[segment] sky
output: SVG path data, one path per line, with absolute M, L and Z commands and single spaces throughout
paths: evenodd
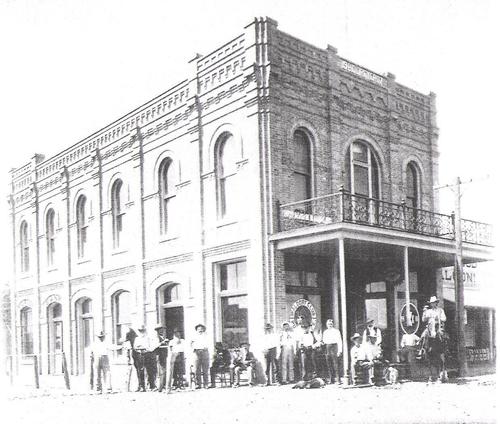
M 457 176 L 477 181 L 463 186 L 463 216 L 492 223 L 498 214 L 498 181 L 495 170 L 498 160 L 498 105 L 495 96 L 499 71 L 496 40 L 500 39 L 497 22 L 500 15 L 495 1 L 387 0 L 250 1 L 246 2 L 219 0 L 170 2 L 166 0 L 0 0 L 0 120 L 4 152 L 0 157 L 0 218 L 6 224 L 0 225 L 3 249 L 9 249 L 8 240 L 9 221 L 6 197 L 9 191 L 9 169 L 25 164 L 36 153 L 42 153 L 49 157 L 82 139 L 184 79 L 188 61 L 198 53 L 207 53 L 238 34 L 256 16 L 268 16 L 278 21 L 279 28 L 319 47 L 335 46 L 341 55 L 377 73 L 393 72 L 398 82 L 427 94 L 432 91 L 437 94 L 438 125 L 440 129 L 440 183 L 452 183 Z M 447 213 L 454 209 L 451 189 L 440 189 L 442 210 Z

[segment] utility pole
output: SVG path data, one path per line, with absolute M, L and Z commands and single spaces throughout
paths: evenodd
M 478 182 L 489 179 L 489 174 L 479 178 L 474 178 L 464 182 L 457 177 L 454 184 L 450 184 L 434 187 L 435 190 L 446 188 L 450 188 L 454 191 L 455 197 L 454 229 L 455 247 L 454 282 L 455 280 L 455 321 L 457 332 L 457 338 L 456 343 L 457 349 L 458 371 L 460 377 L 467 376 L 468 372 L 465 343 L 465 318 L 464 292 L 463 269 L 462 246 L 462 231 L 461 208 L 461 186 L 464 184 Z
M 454 272 L 455 288 L 455 319 L 457 331 L 457 349 L 458 371 L 460 377 L 465 377 L 468 373 L 465 344 L 465 330 L 464 311 L 465 313 L 464 296 L 463 267 L 462 250 L 462 232 L 461 209 L 461 181 L 457 176 L 454 190 L 455 194 L 455 213 L 454 217 L 455 241 L 455 268 Z

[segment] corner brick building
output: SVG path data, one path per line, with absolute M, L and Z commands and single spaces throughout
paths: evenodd
M 438 160 L 435 94 L 424 95 L 397 83 L 393 74 L 380 75 L 342 58 L 332 46 L 322 50 L 279 30 L 274 20 L 256 18 L 234 38 L 208 54 L 195 56 L 186 79 L 152 100 L 53 157 L 34 156 L 31 161 L 13 171 L 10 200 L 15 276 L 11 289 L 12 337 L 16 370 L 36 353 L 41 374 L 59 373 L 63 351 L 72 374 L 88 372 L 88 350 L 95 334 L 103 328 L 116 344 L 121 342 L 127 327 L 145 323 L 152 334 L 156 322 L 183 329 L 188 340 L 198 322 L 205 322 L 213 342 L 221 340 L 231 347 L 247 340 L 257 346 L 266 321 L 277 327 L 303 313 L 320 333 L 327 318 L 332 318 L 342 331 L 346 352 L 348 337 L 369 318 L 374 318 L 383 332 L 385 356 L 393 356 L 403 330 L 415 331 L 419 320 L 410 309 L 403 321 L 400 308 L 410 301 L 420 312 L 423 300 L 440 292 L 435 270 L 454 263 L 454 216 L 438 214 L 433 188 L 437 181 Z M 465 263 L 491 259 L 487 225 L 463 220 Z M 119 351 L 114 361 L 124 360 Z

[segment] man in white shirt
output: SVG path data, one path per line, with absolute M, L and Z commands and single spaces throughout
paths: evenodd
M 406 333 L 402 336 L 401 343 L 401 349 L 399 352 L 401 362 L 408 362 L 409 358 L 410 352 L 414 351 L 416 354 L 416 348 L 420 340 L 420 338 L 414 333 L 410 334 Z
M 173 332 L 173 337 L 168 344 L 169 348 L 169 353 L 167 365 L 167 376 L 168 374 L 167 382 L 168 392 L 172 391 L 172 386 L 177 389 L 184 389 L 185 361 L 185 342 L 181 336 L 181 332 L 179 328 L 175 328 Z
M 108 392 L 112 392 L 111 381 L 111 377 L 109 357 L 109 351 L 117 349 L 105 340 L 105 334 L 102 330 L 97 336 L 97 340 L 93 344 L 91 350 L 91 360 L 94 364 L 97 376 L 97 391 L 101 393 L 103 392 L 103 380 Z
M 446 316 L 444 310 L 438 306 L 439 300 L 436 296 L 432 296 L 429 301 L 430 308 L 425 309 L 422 317 L 422 321 L 427 324 L 428 334 L 429 338 L 435 338 L 438 334 L 444 330 L 444 324 L 446 321 Z
M 295 333 L 297 337 L 297 348 L 299 357 L 300 371 L 301 375 L 300 376 L 301 380 L 307 380 L 313 377 L 316 372 L 316 365 L 313 348 L 316 344 L 316 339 L 312 327 L 307 323 L 303 317 L 299 317 L 297 321 L 301 323 L 296 329 Z
M 361 345 L 362 337 L 359 333 L 355 333 L 351 338 L 351 341 L 355 344 L 351 348 L 350 354 L 351 364 L 351 378 L 355 384 L 356 369 L 359 365 L 360 362 L 366 361 L 366 354 L 364 349 Z
M 150 389 L 154 390 L 156 387 L 155 383 L 156 373 L 156 363 L 153 351 L 152 352 L 154 344 L 149 337 L 145 326 L 141 325 L 138 329 L 137 336 L 134 341 L 134 351 L 136 360 L 135 362 L 137 369 L 137 373 L 139 381 L 139 386 L 138 391 L 146 391 L 145 382 L 145 375 L 146 373 Z
M 380 346 L 382 342 L 382 336 L 380 328 L 376 327 L 373 319 L 369 319 L 366 323 L 366 328 L 363 333 L 363 343 L 367 343 L 368 341 L 368 336 L 373 334 L 376 338 L 376 344 Z
M 191 342 L 191 347 L 195 355 L 196 384 L 196 389 L 200 389 L 202 382 L 202 374 L 203 376 L 203 387 L 208 389 L 209 383 L 209 367 L 210 363 L 209 344 L 208 336 L 206 334 L 206 328 L 204 324 L 199 324 L 194 327 L 196 332 Z
M 263 346 L 263 354 L 265 362 L 265 371 L 266 375 L 267 385 L 270 385 L 277 382 L 277 355 L 279 343 L 279 339 L 277 335 L 273 332 L 273 327 L 270 323 L 266 323 L 264 327 Z
M 342 352 L 342 340 L 340 331 L 334 327 L 334 323 L 332 319 L 328 319 L 326 323 L 327 329 L 323 333 L 322 338 L 322 342 L 326 348 L 326 359 L 329 375 L 330 380 L 330 384 L 334 384 L 336 380 L 340 385 L 340 378 L 338 370 L 338 359 Z
M 296 345 L 296 340 L 293 332 L 289 322 L 284 322 L 282 325 L 282 332 L 280 337 L 281 353 L 281 382 L 284 384 L 292 383 L 294 380 L 294 360 Z

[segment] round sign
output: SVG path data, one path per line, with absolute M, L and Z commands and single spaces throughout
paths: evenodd
M 302 324 L 298 321 L 299 317 L 303 317 L 303 321 L 310 325 L 314 327 L 316 326 L 317 318 L 317 314 L 313 304 L 309 301 L 305 299 L 299 299 L 293 303 L 290 312 L 290 321 L 295 324 L 295 327 Z
M 404 332 L 408 334 L 412 334 L 416 333 L 419 327 L 420 319 L 419 313 L 416 306 L 411 303 L 406 304 L 406 302 L 401 309 L 399 318 L 401 327 Z M 407 318 L 407 305 L 409 308 L 409 315 Z

